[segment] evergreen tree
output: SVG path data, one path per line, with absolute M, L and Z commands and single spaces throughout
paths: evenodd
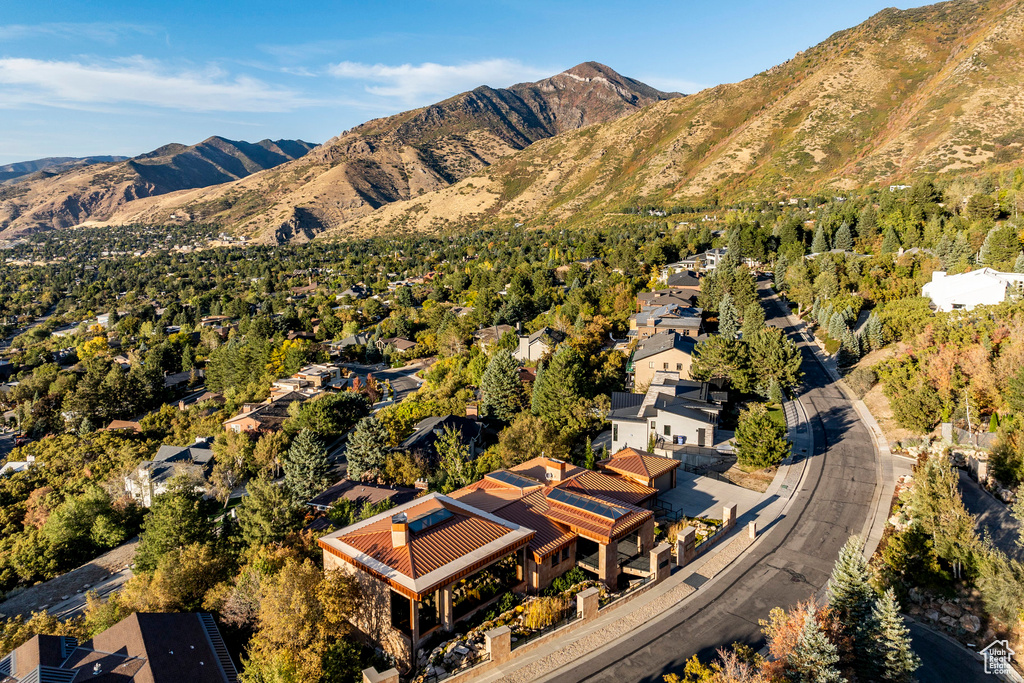
M 1024 252 L 1020 252 L 1016 258 L 1013 269 L 1013 273 L 1024 273 Z
M 835 645 L 829 641 L 812 609 L 807 611 L 801 632 L 793 649 L 786 656 L 786 678 L 795 683 L 846 683 L 836 665 L 840 659 Z
M 881 247 L 881 254 L 887 254 L 897 252 L 900 247 L 900 242 L 894 230 L 890 227 L 885 231 Z
M 744 469 L 748 471 L 777 466 L 791 451 L 791 445 L 786 439 L 786 429 L 774 421 L 763 403 L 755 403 L 741 412 L 735 434 L 738 464 Z
M 330 468 L 325 447 L 317 434 L 311 430 L 303 429 L 299 433 L 286 453 L 282 464 L 285 477 L 285 485 L 290 493 L 298 500 L 306 501 L 324 490 L 329 482 L 327 478 Z
M 818 254 L 829 251 L 829 246 L 827 238 L 824 231 L 823 226 L 819 225 L 814 234 L 811 247 L 811 252 Z
M 589 470 L 596 470 L 596 458 L 590 437 L 588 436 L 585 443 L 584 456 L 584 467 Z
M 920 667 L 920 660 L 912 650 L 909 630 L 904 623 L 894 591 L 889 587 L 876 602 L 872 614 L 872 619 L 877 629 L 875 636 L 873 658 L 878 670 L 880 680 L 890 683 L 911 683 L 916 680 L 912 674 Z
M 438 487 L 442 492 L 447 493 L 467 485 L 472 482 L 473 468 L 469 461 L 470 455 L 469 447 L 462 441 L 462 433 L 460 429 L 446 426 L 442 434 L 435 442 L 435 449 L 438 455 L 439 462 L 438 471 Z
M 287 534 L 299 528 L 303 518 L 302 509 L 282 486 L 275 483 L 265 474 L 251 480 L 247 487 L 247 493 L 238 508 L 238 521 L 244 541 L 251 547 L 283 541 Z
M 765 315 L 764 310 L 759 301 L 753 301 L 744 310 L 742 327 L 743 339 L 748 339 L 755 333 L 765 327 Z
M 972 249 L 965 231 L 958 231 L 944 265 L 947 270 L 968 265 L 971 261 Z
M 834 243 L 835 248 L 845 251 L 852 251 L 853 245 L 853 239 L 850 227 L 848 223 L 843 223 L 836 233 Z
M 508 423 L 527 406 L 527 396 L 519 375 L 519 364 L 508 350 L 498 349 L 488 363 L 481 380 L 482 401 L 481 406 L 484 416 Z
M 728 379 L 736 390 L 743 392 L 751 390 L 754 379 L 747 348 L 748 344 L 729 340 L 720 335 L 714 335 L 696 345 L 690 372 L 692 378 L 703 381 L 711 381 L 717 379 Z
M 802 355 L 796 344 L 778 328 L 764 327 L 748 337 L 747 343 L 752 371 L 757 378 L 757 383 L 761 392 L 768 392 L 773 382 L 778 383 L 781 389 L 792 389 L 798 385 L 802 377 L 801 367 Z
M 774 276 L 774 284 L 776 289 L 778 290 L 783 288 L 785 283 L 785 277 L 789 266 L 789 262 L 785 255 L 779 255 L 775 263 Z
M 881 349 L 884 345 L 884 330 L 882 322 L 879 316 L 873 311 L 867 319 L 865 330 L 867 339 L 872 350 Z
M 369 416 L 360 421 L 349 438 L 346 453 L 348 468 L 347 472 L 350 479 L 359 480 L 366 474 L 378 474 L 384 471 L 387 460 L 389 437 L 389 433 L 384 423 L 375 416 Z
M 769 384 L 768 399 L 774 403 L 781 405 L 785 400 L 785 396 L 780 383 L 777 379 L 773 378 Z
M 726 293 L 722 298 L 719 307 L 719 327 L 718 331 L 719 335 L 729 340 L 735 340 L 739 329 L 739 324 L 737 312 L 730 294 Z
M 845 320 L 840 312 L 835 312 L 832 316 L 827 329 L 829 337 L 837 341 L 841 341 L 847 328 Z
M 553 427 L 565 433 L 578 433 L 584 426 L 582 421 L 585 411 L 579 410 L 586 394 L 586 379 L 580 352 L 572 346 L 562 346 L 556 352 L 542 374 L 535 379 L 531 404 L 536 415 Z
M 841 550 L 827 586 L 829 606 L 836 612 L 841 623 L 845 625 L 851 638 L 854 667 L 861 680 L 872 680 L 875 673 L 872 655 L 872 636 L 876 628 L 872 615 L 876 599 L 876 595 L 869 581 L 868 565 L 861 551 L 861 539 L 853 535 Z

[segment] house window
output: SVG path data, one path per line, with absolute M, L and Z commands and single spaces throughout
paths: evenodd
M 656 425 L 655 421 L 652 420 L 650 423 L 650 429 L 652 430 L 656 430 Z
M 567 546 L 562 549 L 561 553 L 561 557 L 562 561 L 564 561 L 568 560 L 569 556 L 569 547 Z
M 649 361 L 649 368 L 653 369 L 654 367 L 654 361 Z
M 559 557 L 559 555 L 556 551 L 551 557 L 551 563 L 552 567 L 556 567 L 558 563 Z
M 664 434 L 667 438 L 671 436 L 671 426 L 669 425 L 665 425 L 664 428 Z
M 666 362 L 664 363 L 663 364 L 663 370 L 668 370 L 669 368 L 669 364 L 670 363 Z
M 613 424 L 613 442 L 617 442 L 618 440 L 618 426 L 617 424 Z
M 681 363 L 676 363 L 676 371 L 682 371 L 683 369 L 683 364 Z

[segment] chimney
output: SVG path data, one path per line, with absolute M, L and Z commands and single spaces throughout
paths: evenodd
M 566 463 L 562 460 L 552 458 L 548 458 L 545 466 L 546 468 L 546 478 L 551 481 L 556 482 L 560 482 L 565 478 L 566 472 Z
M 393 548 L 405 547 L 409 541 L 409 527 L 407 517 L 405 513 L 399 513 L 391 517 L 392 538 Z

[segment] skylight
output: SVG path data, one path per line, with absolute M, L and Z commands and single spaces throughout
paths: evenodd
M 626 515 L 629 511 L 623 508 L 607 504 L 600 503 L 591 499 L 569 493 L 560 489 L 553 489 L 548 493 L 548 497 L 556 501 L 566 505 L 592 513 L 607 519 L 616 520 Z
M 453 513 L 443 507 L 420 516 L 414 519 L 409 522 L 409 530 L 413 533 L 419 533 L 453 517 Z
M 540 485 L 538 481 L 504 470 L 492 472 L 487 474 L 487 478 L 522 489 L 533 487 Z

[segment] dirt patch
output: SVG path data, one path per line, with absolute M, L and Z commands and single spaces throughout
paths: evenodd
M 18 615 L 25 615 L 55 605 L 68 596 L 83 593 L 96 583 L 129 566 L 133 563 L 139 539 L 133 539 L 86 564 L 48 581 L 37 584 L 22 591 L 0 604 L 0 615 L 7 617 Z
M 736 465 L 734 465 L 720 475 L 733 484 L 744 488 L 762 493 L 766 491 L 772 482 L 777 470 L 773 468 L 751 472 L 745 472 Z

